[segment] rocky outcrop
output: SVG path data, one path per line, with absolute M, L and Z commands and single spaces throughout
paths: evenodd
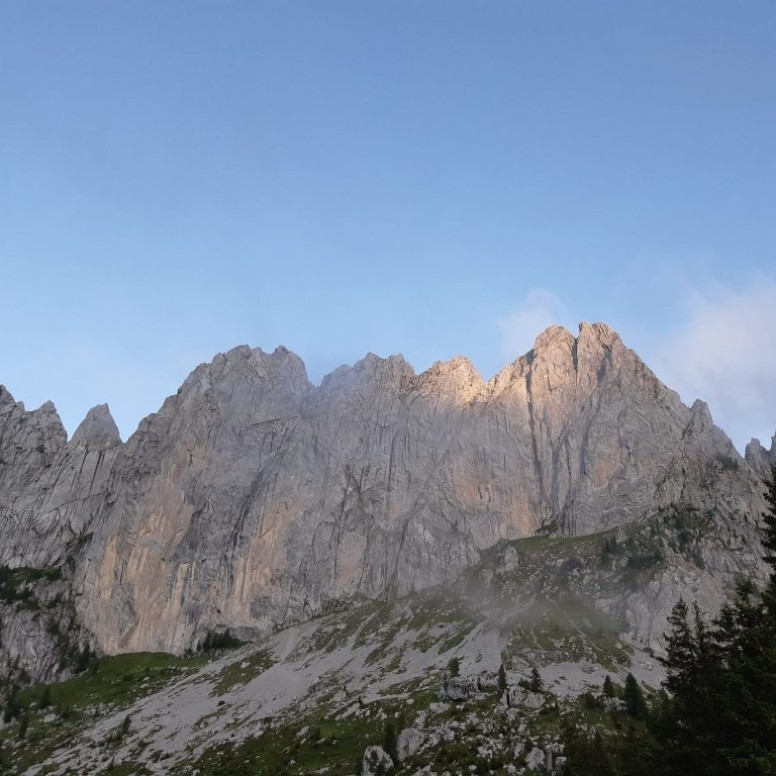
M 420 729 L 414 727 L 410 727 L 402 730 L 398 735 L 396 748 L 399 761 L 402 762 L 417 753 L 422 747 L 425 742 L 426 737 Z
M 375 745 L 370 745 L 365 750 L 362 761 L 362 776 L 378 776 L 393 770 L 394 766 L 393 760 L 390 756 L 382 747 Z
M 55 565 L 77 553 L 79 541 L 84 540 L 104 498 L 107 480 L 121 446 L 119 433 L 106 405 L 100 405 L 90 411 L 69 442 L 54 405 L 48 402 L 35 411 L 26 411 L 23 404 L 15 402 L 9 392 L 0 386 L 0 537 L 0 565 L 40 567 Z
M 624 525 L 674 503 L 688 503 L 730 522 L 760 510 L 757 476 L 712 421 L 704 403 L 688 408 L 604 324 L 581 324 L 578 336 L 556 326 L 538 336 L 534 349 L 485 383 L 468 360 L 457 358 L 417 375 L 400 355 L 384 359 L 371 354 L 351 367 L 341 367 L 314 387 L 300 359 L 282 347 L 270 353 L 241 346 L 196 369 L 177 392 L 123 446 L 105 408 L 95 408 L 69 443 L 50 404 L 31 414 L 0 392 L 0 531 L 6 540 L 0 551 L 5 564 L 41 567 L 74 556 L 78 615 L 106 651 L 153 649 L 182 651 L 206 630 L 228 627 L 242 637 L 305 618 L 350 598 L 392 596 L 448 579 L 479 559 L 482 548 L 538 532 L 571 536 Z
M 0 565 L 0 681 L 27 679 L 47 682 L 72 670 L 80 653 L 91 641 L 74 609 L 72 580 L 76 558 L 91 541 L 90 529 L 104 501 L 107 480 L 121 447 L 119 432 L 105 404 L 91 410 L 68 444 L 66 433 L 52 403 L 29 412 L 0 386 Z
M 91 653 L 90 635 L 82 629 L 74 608 L 70 580 L 65 577 L 71 569 L 10 569 L 2 567 L 0 573 L 0 689 L 5 681 L 12 685 L 35 681 L 53 681 L 82 666 Z
M 477 689 L 476 685 L 473 680 L 463 677 L 456 676 L 445 679 L 439 691 L 439 699 L 449 701 L 464 701 L 476 695 Z
M 745 449 L 745 457 L 746 461 L 753 470 L 763 478 L 769 476 L 772 468 L 776 462 L 776 434 L 772 437 L 770 450 L 765 449 L 758 439 L 752 439 Z

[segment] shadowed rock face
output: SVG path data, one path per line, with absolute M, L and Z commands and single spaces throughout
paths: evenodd
M 270 354 L 241 346 L 196 369 L 177 392 L 122 446 L 106 408 L 94 409 L 69 444 L 52 405 L 30 413 L 0 391 L 0 559 L 13 565 L 44 565 L 62 560 L 66 548 L 76 559 L 74 587 L 80 616 L 104 650 L 150 649 L 183 650 L 206 628 L 265 629 L 315 614 L 335 600 L 400 594 L 442 581 L 477 561 L 481 548 L 543 530 L 570 535 L 592 532 L 630 522 L 671 503 L 687 502 L 730 518 L 759 511 L 759 486 L 753 473 L 699 401 L 689 410 L 605 324 L 581 324 L 578 337 L 557 326 L 538 336 L 534 349 L 485 383 L 466 358 L 439 363 L 418 376 L 400 355 L 382 359 L 370 354 L 352 367 L 340 367 L 314 388 L 300 359 L 281 347 Z
M 0 564 L 39 567 L 54 564 L 77 552 L 79 543 L 103 505 L 108 477 L 121 447 L 119 433 L 106 405 L 93 407 L 68 444 L 65 431 L 53 404 L 48 402 L 35 411 L 26 411 L 22 403 L 16 403 L 6 389 L 0 385 L 0 538 Z
M 752 469 L 763 478 L 769 476 L 772 467 L 776 462 L 776 434 L 771 440 L 771 446 L 770 450 L 766 450 L 758 439 L 752 439 L 745 449 L 745 459 Z

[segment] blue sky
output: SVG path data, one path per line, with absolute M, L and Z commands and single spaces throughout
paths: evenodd
M 10 2 L 0 5 L 0 279 L 4 323 L 0 346 L 0 381 L 30 408 L 52 398 L 71 434 L 90 406 L 107 400 L 125 438 L 203 360 L 243 342 L 269 350 L 281 343 L 303 356 L 312 380 L 369 352 L 403 354 L 419 370 L 457 354 L 468 355 L 486 378 L 527 349 L 543 326 L 605 320 L 690 404 L 699 395 L 740 447 L 753 435 L 768 439 L 776 427 L 776 11 L 773 2 L 620 2 L 296 0 L 292 2 Z

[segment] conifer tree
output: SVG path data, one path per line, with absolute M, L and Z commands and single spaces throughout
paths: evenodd
M 671 694 L 658 725 L 657 736 L 666 743 L 667 773 L 674 774 L 701 773 L 712 775 L 717 772 L 711 762 L 716 755 L 717 746 L 711 731 L 715 724 L 713 717 L 718 711 L 719 685 L 722 667 L 712 634 L 697 604 L 693 603 L 692 612 L 681 598 L 668 618 L 671 629 L 666 638 L 666 657 L 660 660 L 667 670 L 663 685 Z
M 763 559 L 771 570 L 765 590 L 758 590 L 750 579 L 739 582 L 734 600 L 709 624 L 696 603 L 691 606 L 681 599 L 670 614 L 666 645 L 664 688 L 669 692 L 656 701 L 645 726 L 632 723 L 625 732 L 604 741 L 585 741 L 581 733 L 572 731 L 566 738 L 568 757 L 563 773 L 569 776 L 607 772 L 622 776 L 691 776 L 766 776 L 776 773 L 776 463 L 765 485 L 766 510 L 762 514 Z M 628 712 L 638 717 L 640 686 L 630 674 L 626 680 L 625 695 Z
M 776 469 L 774 465 L 764 495 L 768 510 L 762 513 L 764 558 L 772 571 L 765 591 L 757 591 L 751 580 L 741 581 L 734 601 L 724 607 L 711 628 L 704 622 L 696 603 L 691 617 L 685 603 L 680 601 L 669 620 L 672 631 L 667 635 L 666 678 L 664 685 L 671 695 L 662 723 L 661 738 L 666 741 L 668 773 L 701 772 L 710 776 L 741 776 L 776 773 Z
M 500 693 L 502 694 L 506 691 L 508 686 L 507 681 L 506 672 L 503 663 L 499 666 L 498 677 L 498 688 Z
M 626 706 L 626 710 L 629 715 L 637 719 L 646 719 L 648 711 L 647 705 L 640 685 L 632 674 L 628 673 L 626 678 L 624 690 L 624 699 Z
M 724 670 L 721 676 L 723 689 L 722 702 L 715 717 L 716 725 L 715 731 L 717 744 L 726 761 L 735 764 L 735 769 L 727 772 L 738 774 L 761 773 L 776 773 L 776 554 L 776 464 L 773 465 L 770 478 L 764 481 L 766 488 L 764 496 L 768 509 L 762 513 L 764 560 L 771 568 L 770 580 L 760 595 L 750 580 L 740 582 L 734 603 L 724 607 L 716 623 L 716 638 L 724 656 Z
M 392 759 L 394 763 L 398 763 L 397 741 L 397 737 L 395 729 L 392 722 L 390 720 L 386 722 L 384 731 L 383 749 Z
M 7 724 L 12 720 L 16 718 L 20 715 L 22 708 L 18 696 L 18 687 L 12 687 L 9 691 L 4 709 L 3 718 L 3 723 Z
M 763 495 L 768 506 L 767 510 L 761 514 L 763 521 L 763 534 L 762 543 L 765 550 L 764 560 L 771 568 L 771 581 L 773 582 L 776 571 L 776 462 L 773 462 L 771 469 L 770 477 L 762 483 L 767 487 Z
M 562 772 L 566 776 L 590 776 L 594 774 L 598 776 L 617 776 L 611 754 L 598 731 L 591 737 L 587 732 L 573 728 L 566 731 L 564 738 L 564 752 L 565 761 Z

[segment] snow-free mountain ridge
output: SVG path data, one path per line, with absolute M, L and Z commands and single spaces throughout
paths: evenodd
M 632 605 L 631 636 L 647 642 L 677 596 L 689 586 L 712 600 L 740 573 L 762 576 L 755 521 L 762 507 L 760 477 L 774 453 L 752 444 L 744 461 L 700 401 L 688 409 L 605 324 L 581 324 L 578 336 L 554 326 L 538 336 L 534 348 L 485 383 L 467 358 L 439 362 L 419 376 L 401 356 L 367 356 L 353 366 L 336 369 L 316 387 L 309 382 L 302 360 L 284 348 L 268 353 L 242 345 L 196 368 L 177 391 L 123 443 L 105 405 L 93 409 L 69 441 L 52 404 L 29 412 L 0 387 L 0 564 L 11 568 L 62 569 L 60 597 L 74 610 L 78 640 L 106 653 L 141 650 L 184 651 L 207 631 L 227 629 L 245 638 L 303 620 L 348 601 L 391 598 L 454 578 L 497 542 L 535 535 L 578 536 L 627 526 L 676 505 L 688 505 L 713 521 L 704 568 L 675 579 L 675 590 Z M 56 646 L 36 634 L 33 615 L 4 614 L 2 650 L 22 664 L 54 666 Z M 656 619 L 646 629 L 638 618 Z

